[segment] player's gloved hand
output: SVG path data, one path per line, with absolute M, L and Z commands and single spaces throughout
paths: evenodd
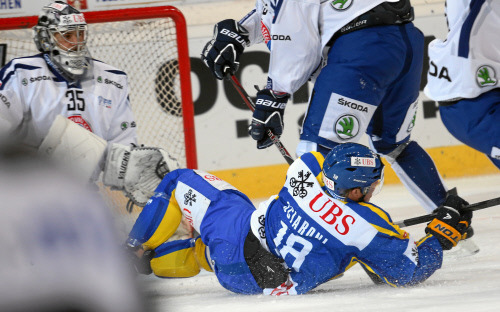
M 239 66 L 239 58 L 248 42 L 248 31 L 231 18 L 220 22 L 215 25 L 213 39 L 206 44 L 201 55 L 201 59 L 212 72 L 216 78 L 222 80 L 227 72 L 235 73 Z
M 446 199 L 445 203 L 433 211 L 438 215 L 427 226 L 425 230 L 426 233 L 431 234 L 437 238 L 444 250 L 448 250 L 457 245 L 460 240 L 465 238 L 465 234 L 471 223 L 472 216 L 472 212 L 461 212 L 464 206 L 468 205 L 468 202 L 467 202 L 458 196 L 454 195 L 449 195 Z
M 269 89 L 265 89 L 258 91 L 257 96 L 255 110 L 253 114 L 252 122 L 250 128 L 250 134 L 253 139 L 257 141 L 257 149 L 264 149 L 274 144 L 267 134 L 267 130 L 270 129 L 273 133 L 279 137 L 283 132 L 283 118 L 284 112 L 289 96 L 287 93 L 278 93 Z

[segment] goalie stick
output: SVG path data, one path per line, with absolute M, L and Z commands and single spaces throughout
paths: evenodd
M 474 211 L 483 209 L 488 208 L 494 206 L 500 205 L 500 197 L 495 198 L 483 201 L 473 204 L 471 204 L 461 209 L 461 211 Z M 412 218 L 407 219 L 393 223 L 401 227 L 409 226 L 427 222 L 433 220 L 437 215 L 433 213 L 434 214 L 430 214 Z
M 253 112 L 255 109 L 255 105 L 252 100 L 238 80 L 233 73 L 225 76 L 230 78 L 232 84 L 241 97 L 245 103 L 250 109 Z M 278 149 L 289 165 L 291 165 L 294 160 L 287 150 L 283 145 L 277 136 L 268 128 L 267 134 L 272 141 Z

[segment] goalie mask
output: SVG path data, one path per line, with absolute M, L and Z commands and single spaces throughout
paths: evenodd
M 71 6 L 61 1 L 57 1 L 43 7 L 42 11 L 39 16 L 37 25 L 33 27 L 35 44 L 40 52 L 46 53 L 49 59 L 47 61 L 67 79 L 73 81 L 82 79 L 86 72 L 90 71 L 92 65 L 90 55 L 86 46 L 87 34 L 87 24 L 82 13 Z
M 338 145 L 332 149 L 326 157 L 323 166 L 323 180 L 329 194 L 333 197 L 339 199 L 344 199 L 348 190 L 355 188 L 360 188 L 363 196 L 369 193 L 370 188 L 374 188 L 373 195 L 377 194 L 382 187 L 384 176 L 384 166 L 379 156 L 373 152 L 368 147 L 355 143 L 346 143 Z

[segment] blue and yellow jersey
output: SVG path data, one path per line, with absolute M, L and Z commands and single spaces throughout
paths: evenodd
M 147 249 L 155 249 L 156 256 L 151 263 L 155 274 L 165 277 L 186 277 L 196 275 L 202 267 L 208 270 L 213 270 L 222 286 L 234 292 L 247 294 L 272 293 L 259 287 L 252 275 L 244 257 L 244 243 L 251 227 L 251 219 L 256 215 L 264 213 L 265 240 L 271 252 L 284 260 L 290 271 L 291 287 L 284 292 L 288 294 L 302 294 L 331 279 L 358 263 L 379 276 L 387 283 L 394 286 L 409 285 L 423 281 L 442 265 L 442 249 L 436 238 L 428 236 L 417 242 L 392 222 L 390 216 L 381 208 L 371 203 L 336 200 L 326 194 L 322 178 L 322 166 L 324 158 L 320 153 L 306 153 L 291 165 L 287 173 L 286 182 L 279 194 L 261 205 L 258 211 L 243 193 L 211 174 L 199 170 L 180 169 L 167 174 L 156 190 L 156 194 L 144 208 L 129 236 Z M 201 235 L 199 240 L 166 242 L 180 222 L 181 212 Z M 209 252 L 203 253 L 205 246 Z
M 409 234 L 394 224 L 388 214 L 381 208 L 371 203 L 336 200 L 326 194 L 322 178 L 322 166 L 324 158 L 321 154 L 313 152 L 305 154 L 291 165 L 287 173 L 286 183 L 275 200 L 270 204 L 266 214 L 265 231 L 269 247 L 274 254 L 284 259 L 288 267 L 292 269 L 291 277 L 295 285 L 288 293 L 304 293 L 342 273 L 358 262 L 372 272 L 376 273 L 388 284 L 398 286 L 416 283 L 426 278 L 442 265 L 442 250 L 437 240 L 430 236 L 418 243 L 411 239 Z

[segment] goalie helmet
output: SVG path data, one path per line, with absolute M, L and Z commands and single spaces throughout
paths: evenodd
M 87 24 L 82 13 L 71 6 L 61 1 L 56 1 L 43 7 L 38 19 L 37 25 L 33 27 L 35 45 L 39 51 L 47 54 L 56 70 L 67 79 L 72 81 L 81 79 L 86 72 L 92 65 L 90 55 L 86 46 L 87 34 Z
M 355 143 L 344 143 L 333 148 L 326 157 L 323 166 L 323 180 L 329 194 L 333 197 L 339 199 L 343 199 L 347 191 L 354 188 L 361 188 L 362 194 L 366 195 L 372 185 L 377 188 L 373 191 L 373 195 L 379 192 L 383 184 L 384 170 L 384 166 L 379 156 L 373 152 L 368 147 Z M 376 184 L 377 180 L 380 183 Z

